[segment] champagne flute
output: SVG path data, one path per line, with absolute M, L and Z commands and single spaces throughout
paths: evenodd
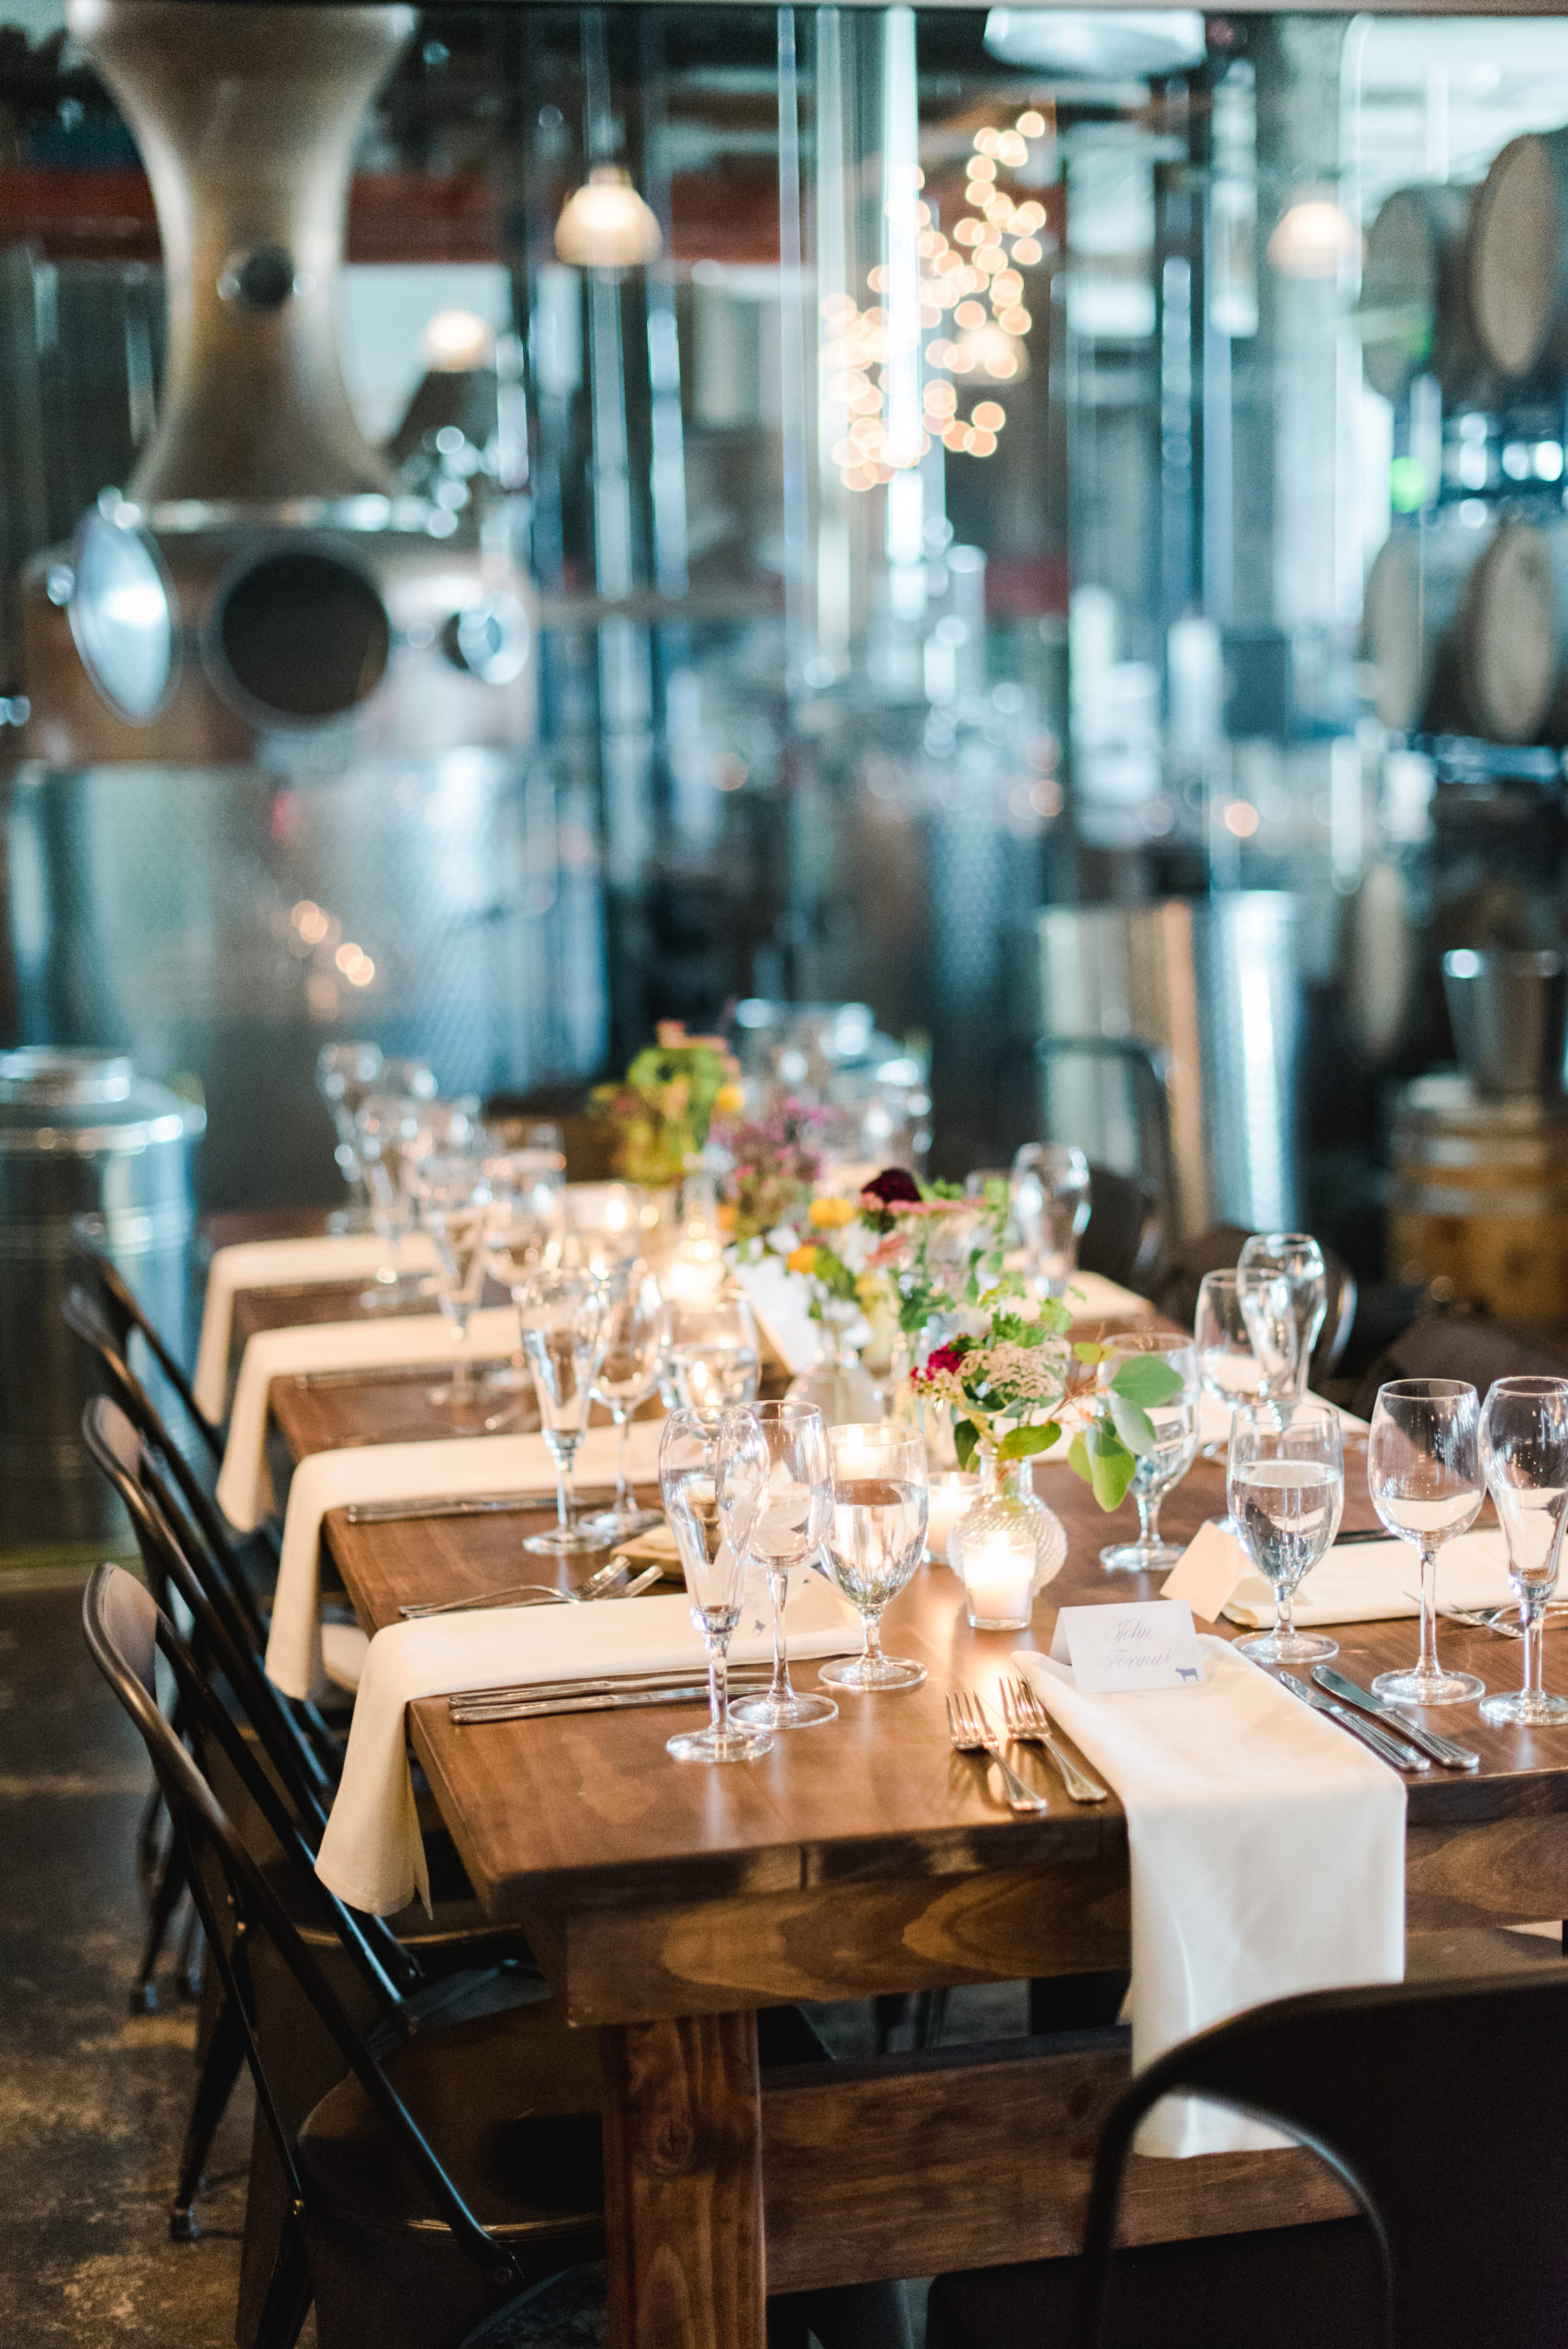
M 316 1087 L 332 1118 L 337 1135 L 335 1160 L 350 1189 L 350 1206 L 328 1218 L 328 1230 L 354 1234 L 371 1229 L 368 1197 L 354 1120 L 361 1103 L 374 1090 L 384 1063 L 380 1046 L 367 1041 L 344 1041 L 324 1045 L 317 1059 Z
M 606 1340 L 606 1308 L 599 1284 L 585 1269 L 556 1268 L 536 1272 L 525 1285 L 519 1307 L 521 1332 L 539 1408 L 543 1439 L 557 1466 L 557 1525 L 526 1538 L 523 1546 L 530 1552 L 568 1554 L 604 1548 L 600 1536 L 571 1522 L 570 1502 L 572 1466 L 586 1429 L 593 1386 L 601 1367 Z
M 765 1571 L 773 1614 L 773 1677 L 768 1693 L 736 1707 L 736 1719 L 771 1730 L 817 1725 L 834 1719 L 839 1709 L 829 1698 L 795 1693 L 789 1675 L 785 1618 L 790 1570 L 809 1561 L 824 1541 L 832 1509 L 832 1474 L 822 1415 L 816 1408 L 787 1401 L 757 1402 L 724 1411 L 719 1422 L 719 1459 L 722 1466 L 729 1444 L 759 1434 L 766 1453 L 766 1477 L 747 1537 L 749 1555 L 757 1558 Z
M 1479 1453 L 1479 1401 L 1473 1386 L 1452 1380 L 1414 1378 L 1387 1383 L 1378 1390 L 1368 1439 L 1368 1485 L 1377 1514 L 1391 1533 L 1418 1546 L 1420 1586 L 1419 1656 L 1414 1668 L 1378 1675 L 1373 1685 L 1375 1695 L 1397 1705 L 1434 1705 L 1480 1698 L 1485 1686 L 1476 1675 L 1445 1671 L 1439 1664 L 1436 1644 L 1436 1556 L 1440 1544 L 1472 1526 L 1479 1512 L 1485 1489 Z
M 1312 1352 L 1327 1314 L 1327 1275 L 1320 1247 L 1309 1234 L 1287 1233 L 1252 1234 L 1242 1246 L 1237 1267 L 1242 1308 L 1258 1357 L 1269 1380 L 1271 1398 L 1295 1402 L 1306 1397 Z
M 1076 1268 L 1077 1249 L 1090 1214 L 1090 1174 L 1086 1158 L 1081 1148 L 1058 1144 L 1029 1144 L 1016 1153 L 1008 1181 L 1012 1215 L 1026 1252 L 1026 1275 L 1040 1299 L 1063 1297 Z
M 662 1379 L 670 1408 L 716 1411 L 750 1402 L 756 1395 L 760 1373 L 760 1347 L 754 1318 L 745 1298 L 721 1296 L 704 1299 L 668 1298 L 664 1369 Z
M 881 1646 L 881 1619 L 885 1609 L 912 1578 L 924 1549 L 929 1510 L 928 1468 L 924 1440 L 885 1423 L 835 1426 L 827 1432 L 833 1474 L 832 1513 L 826 1545 L 836 1582 L 862 1618 L 863 1647 L 860 1656 L 822 1664 L 818 1677 L 828 1685 L 862 1693 L 914 1687 L 926 1679 L 926 1668 L 914 1661 L 887 1655 Z
M 1564 1523 L 1568 1517 L 1568 1381 L 1548 1376 L 1513 1376 L 1493 1383 L 1480 1418 L 1480 1454 L 1485 1478 L 1505 1535 L 1510 1579 L 1518 1599 L 1524 1644 L 1523 1686 L 1518 1692 L 1487 1697 L 1479 1707 L 1483 1719 L 1499 1725 L 1545 1726 L 1568 1720 L 1568 1698 L 1543 1691 L 1542 1677 L 1545 1608 L 1558 1582 Z
M 640 1508 L 626 1477 L 626 1438 L 629 1415 L 657 1392 L 664 1340 L 663 1304 L 657 1283 L 644 1264 L 636 1262 L 613 1268 L 600 1282 L 606 1308 L 606 1344 L 602 1363 L 593 1388 L 593 1400 L 609 1410 L 617 1433 L 616 1497 L 611 1508 L 584 1520 L 584 1528 L 606 1542 L 618 1542 L 662 1521 L 660 1511 Z
M 710 1765 L 757 1759 L 771 1750 L 773 1739 L 765 1731 L 736 1725 L 728 1709 L 728 1649 L 741 1611 L 745 1582 L 746 1534 L 767 1474 L 768 1463 L 760 1431 L 733 1432 L 720 1465 L 717 1417 L 705 1412 L 675 1411 L 667 1419 L 660 1445 L 660 1481 L 664 1508 L 681 1558 L 694 1621 L 705 1643 L 708 1663 L 710 1721 L 706 1729 L 679 1733 L 667 1741 L 666 1751 L 675 1759 Z
M 1228 1456 L 1228 1491 L 1231 1521 L 1247 1553 L 1274 1591 L 1276 1613 L 1273 1630 L 1237 1642 L 1239 1650 L 1261 1661 L 1286 1664 L 1316 1663 L 1338 1652 L 1338 1642 L 1321 1634 L 1297 1631 L 1294 1619 L 1295 1594 L 1302 1579 L 1330 1548 L 1342 1518 L 1344 1486 L 1342 1437 L 1339 1416 L 1329 1406 L 1308 1400 L 1284 1416 L 1266 1403 L 1239 1406 L 1232 1420 Z
M 1198 1437 L 1198 1375 L 1192 1341 L 1177 1331 L 1148 1330 L 1110 1338 L 1095 1375 L 1101 1391 L 1109 1391 L 1115 1374 L 1131 1355 L 1158 1353 L 1182 1376 L 1182 1391 L 1170 1402 L 1148 1408 L 1155 1440 L 1153 1451 L 1138 1455 L 1130 1489 L 1139 1513 L 1140 1530 L 1136 1542 L 1107 1545 L 1098 1553 L 1102 1568 L 1115 1572 L 1161 1571 L 1173 1568 L 1183 1553 L 1181 1548 L 1162 1541 L 1158 1528 L 1164 1494 L 1187 1472 L 1195 1455 Z
M 405 1308 L 421 1293 L 417 1277 L 402 1269 L 399 1260 L 403 1241 L 414 1226 L 415 1204 L 411 1184 L 412 1165 L 420 1133 L 420 1104 L 411 1097 L 378 1093 L 362 1099 L 354 1119 L 359 1153 L 367 1186 L 373 1228 L 386 1250 L 386 1258 L 375 1275 L 375 1286 L 361 1295 L 360 1304 L 367 1311 Z
M 482 1290 L 486 1267 L 488 1226 L 493 1211 L 492 1190 L 481 1166 L 470 1158 L 437 1157 L 426 1161 L 418 1167 L 416 1186 L 420 1218 L 436 1248 L 438 1297 L 443 1314 L 451 1320 L 460 1347 L 466 1340 L 470 1319 Z M 483 1386 L 466 1355 L 459 1353 L 450 1380 L 428 1390 L 427 1400 L 462 1418 L 483 1403 Z

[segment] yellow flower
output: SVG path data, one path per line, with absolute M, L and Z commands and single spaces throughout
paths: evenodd
M 809 1243 L 795 1249 L 786 1259 L 786 1266 L 789 1271 L 808 1275 L 814 1275 L 816 1264 L 816 1249 Z
M 733 1202 L 719 1202 L 717 1211 L 717 1220 L 720 1230 L 733 1233 L 737 1221 L 737 1210 Z
M 743 1088 L 739 1084 L 728 1083 L 719 1087 L 714 1098 L 713 1108 L 717 1115 L 732 1115 L 740 1113 L 745 1107 L 745 1097 Z
M 818 1230 L 831 1230 L 844 1228 L 855 1219 L 858 1210 L 856 1204 L 840 1197 L 828 1197 L 813 1199 L 809 1208 L 809 1221 Z

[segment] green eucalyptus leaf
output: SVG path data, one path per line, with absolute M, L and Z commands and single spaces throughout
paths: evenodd
M 1169 1403 L 1182 1394 L 1184 1383 L 1180 1372 L 1165 1358 L 1157 1354 L 1134 1354 L 1123 1360 L 1109 1381 L 1112 1392 L 1144 1408 Z
M 973 1422 L 967 1419 L 959 1419 L 954 1426 L 955 1448 L 960 1469 L 966 1471 L 970 1468 L 979 1441 L 977 1430 Z
M 1095 1365 L 1105 1357 L 1106 1348 L 1097 1342 L 1079 1341 L 1073 1342 L 1073 1351 L 1078 1362 L 1088 1366 Z
M 1094 1479 L 1084 1431 L 1080 1431 L 1073 1436 L 1069 1448 L 1067 1462 L 1069 1468 L 1084 1483 L 1093 1486 Z
M 1030 1457 L 1050 1449 L 1058 1440 L 1061 1431 L 1057 1422 L 1050 1421 L 1042 1425 L 1018 1427 L 1010 1431 L 998 1447 L 998 1456 L 1005 1461 Z
M 1087 1442 L 1090 1479 L 1096 1501 L 1107 1513 L 1121 1505 L 1136 1471 L 1136 1458 L 1111 1425 L 1100 1420 L 1088 1432 Z
M 1148 1457 L 1155 1452 L 1158 1444 L 1153 1425 L 1147 1413 L 1138 1405 L 1113 1390 L 1109 1397 L 1111 1416 L 1118 1432 L 1129 1450 L 1137 1454 Z

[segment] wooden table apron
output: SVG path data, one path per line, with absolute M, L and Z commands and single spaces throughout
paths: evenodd
M 601 2031 L 612 2335 L 616 2349 L 762 2349 L 764 2294 L 1066 2253 L 1078 2247 L 1099 2120 L 1127 2076 L 1124 2054 L 1020 2040 L 760 2074 L 754 2012 L 766 2005 L 1125 1966 L 1129 1952 L 1125 1824 L 1118 1802 L 1079 1809 L 1042 1768 L 1050 1815 L 1017 1820 L 995 1798 L 995 1779 L 947 1748 L 941 1694 L 957 1683 L 993 1692 L 1019 1636 L 971 1633 L 956 1580 L 930 1565 L 888 1612 L 887 1645 L 928 1664 L 922 1689 L 863 1702 L 840 1695 L 838 1722 L 781 1738 L 762 1764 L 722 1770 L 681 1767 L 666 1758 L 667 1709 L 454 1730 L 443 1698 L 411 1707 L 411 1739 L 486 1909 L 522 1922 L 574 2021 Z M 1484 1751 L 1481 1774 L 1410 1783 L 1407 1893 L 1411 1931 L 1562 1916 L 1568 1908 L 1568 1732 L 1490 1731 L 1469 1707 L 1440 1718 Z M 1125 2238 L 1151 2242 L 1307 2221 L 1344 2211 L 1343 2193 L 1305 2150 L 1133 2162 Z M 328 1546 L 367 1628 L 395 1620 L 401 1601 L 495 1588 L 518 1576 L 521 1517 L 354 1529 L 336 1511 L 326 1521 Z M 1070 1531 L 1070 1561 L 1038 1605 L 1029 1643 L 1048 1645 L 1057 1604 L 1153 1595 L 1142 1578 L 1104 1575 L 1096 1553 L 1132 1517 L 1104 1518 L 1068 1471 L 1051 1465 L 1039 1482 Z M 300 1390 L 279 1383 L 272 1408 L 292 1453 L 412 1433 L 409 1388 Z M 1346 1628 L 1339 1662 L 1359 1680 L 1414 1653 L 1413 1621 Z M 1518 1644 L 1443 1625 L 1444 1654 L 1498 1687 L 1518 1680 Z M 1201 1460 L 1165 1504 L 1166 1531 L 1183 1540 L 1222 1504 L 1220 1471 Z M 1347 1523 L 1372 1522 L 1359 1456 L 1351 1454 Z M 1568 1689 L 1568 1643 L 1548 1637 L 1547 1685 Z

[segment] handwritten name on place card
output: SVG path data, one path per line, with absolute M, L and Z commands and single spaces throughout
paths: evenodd
M 1202 1687 L 1203 1666 L 1190 1607 L 1178 1601 L 1159 1600 L 1126 1604 L 1063 1608 L 1059 1612 L 1051 1652 L 1052 1659 L 1071 1664 L 1076 1687 L 1084 1693 L 1112 1693 Z

